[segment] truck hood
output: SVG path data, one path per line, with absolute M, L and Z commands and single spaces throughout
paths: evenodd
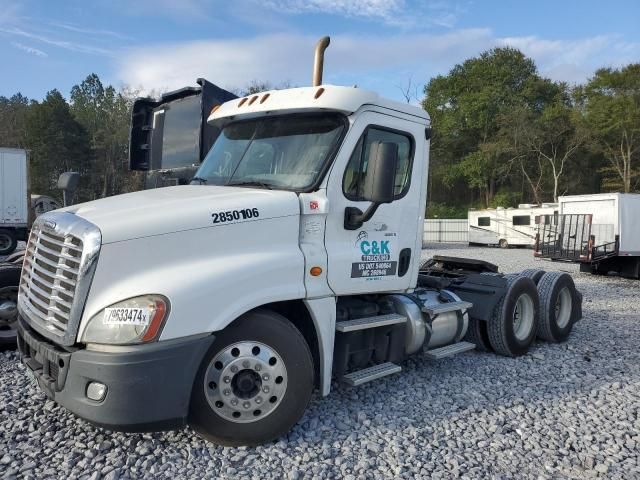
M 237 187 L 196 185 L 161 188 L 125 194 L 71 206 L 61 210 L 75 214 L 91 222 L 100 228 L 104 244 L 182 231 L 221 226 L 287 216 L 299 215 L 300 209 L 298 198 L 294 192 Z

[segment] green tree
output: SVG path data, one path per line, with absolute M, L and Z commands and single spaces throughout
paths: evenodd
M 590 127 L 596 143 L 609 163 L 609 167 L 606 169 L 607 179 L 605 186 L 612 189 L 622 189 L 625 193 L 639 188 L 640 178 L 639 158 L 640 154 L 640 62 L 620 69 L 605 68 L 597 70 L 594 76 L 578 93 L 585 120 Z
M 60 193 L 57 189 L 57 180 L 60 173 L 67 171 L 78 171 L 86 180 L 90 153 L 89 140 L 86 131 L 74 118 L 64 97 L 56 89 L 49 92 L 41 103 L 34 102 L 30 108 L 25 120 L 25 147 L 30 150 L 31 180 L 31 192 L 59 197 Z M 78 200 L 86 200 L 86 190 L 79 189 Z
M 25 144 L 25 124 L 27 115 L 30 105 L 29 99 L 18 93 L 8 98 L 0 95 L 0 146 L 5 147 L 24 148 Z
M 75 117 L 89 133 L 92 151 L 91 160 L 91 173 L 89 187 L 94 198 L 107 196 L 129 191 L 131 174 L 127 169 L 129 124 L 132 101 L 132 97 L 123 92 L 117 92 L 113 86 L 104 87 L 97 74 L 91 74 L 81 83 L 73 87 L 71 91 L 71 109 Z
M 434 77 L 426 86 L 423 107 L 431 114 L 434 130 L 432 142 L 432 155 L 433 171 L 444 174 L 443 183 L 450 185 L 462 178 L 468 186 L 479 191 L 486 206 L 490 205 L 499 188 L 509 183 L 514 156 L 512 145 L 505 141 L 501 122 L 512 109 L 522 107 L 532 111 L 540 107 L 541 99 L 553 92 L 553 86 L 541 80 L 537 73 L 535 64 L 518 50 L 510 48 L 496 48 L 455 66 L 447 75 Z

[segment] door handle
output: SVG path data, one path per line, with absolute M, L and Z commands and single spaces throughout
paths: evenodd
M 411 248 L 402 249 L 399 255 L 398 274 L 399 277 L 403 277 L 408 271 L 411 259 Z

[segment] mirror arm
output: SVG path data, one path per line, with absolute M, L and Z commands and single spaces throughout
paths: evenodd
M 360 209 L 356 207 L 348 207 L 345 209 L 344 226 L 345 230 L 355 230 L 359 228 L 366 222 L 371 219 L 377 210 L 381 203 L 372 202 L 364 213 Z

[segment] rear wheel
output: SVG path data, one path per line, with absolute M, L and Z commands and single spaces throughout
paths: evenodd
M 493 350 L 489 341 L 489 337 L 487 329 L 487 323 L 486 321 L 470 318 L 468 324 L 468 328 L 464 340 L 476 345 L 476 350 L 486 352 L 492 352 Z
M 500 239 L 499 244 L 500 248 L 506 249 L 509 248 L 509 245 L 507 240 L 505 239 Z
M 231 446 L 248 445 L 258 445 L 275 439 L 287 433 L 302 416 L 310 400 L 314 384 L 314 372 L 312 355 L 302 334 L 283 316 L 267 310 L 257 310 L 242 317 L 220 333 L 204 359 L 195 380 L 193 388 L 189 422 L 196 432 L 206 439 L 218 444 Z
M 567 339 L 575 322 L 579 316 L 579 305 L 580 299 L 572 278 L 569 274 L 560 272 L 548 272 L 541 279 L 538 285 L 541 306 L 540 319 L 537 330 L 537 337 L 552 342 L 561 342 Z
M 517 275 L 521 276 L 531 278 L 534 282 L 537 285 L 542 277 L 546 272 L 543 270 L 537 269 L 531 268 L 533 269 L 525 269 Z
M 12 230 L 0 229 L 0 255 L 8 255 L 16 249 L 17 245 L 17 240 L 15 234 Z
M 487 325 L 490 343 L 496 353 L 506 356 L 517 356 L 526 353 L 529 347 L 535 338 L 539 313 L 540 303 L 535 283 L 530 278 L 518 276 L 507 276 L 507 290 L 505 295 L 496 306 Z
M 15 346 L 17 335 L 17 299 L 21 268 L 10 264 L 0 265 L 0 346 L 7 347 Z

